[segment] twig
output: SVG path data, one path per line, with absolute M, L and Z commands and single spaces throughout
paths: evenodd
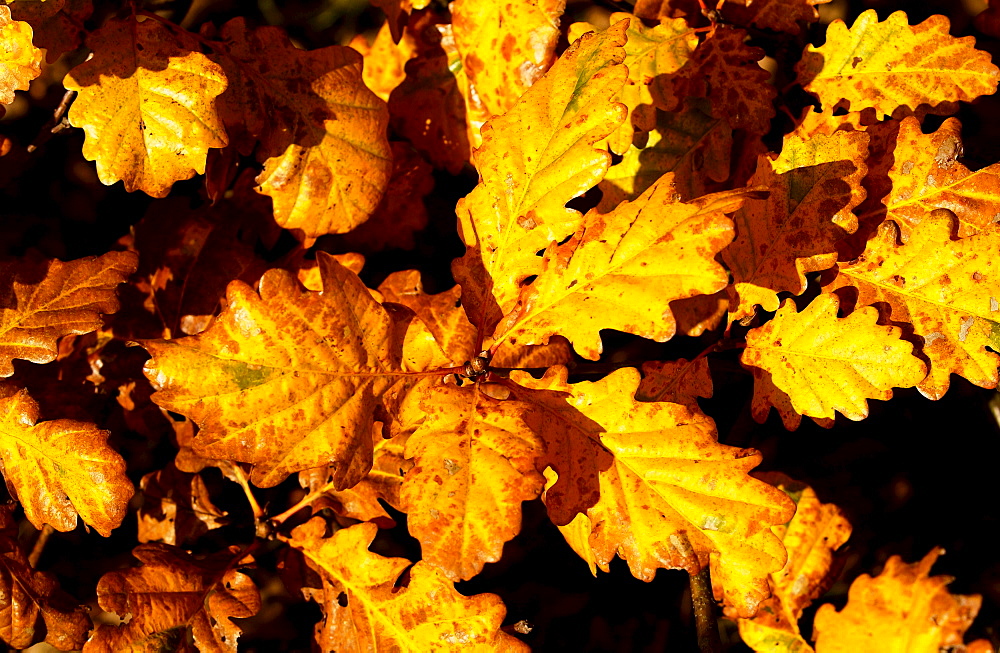
M 31 144 L 26 148 L 29 153 L 33 152 L 50 139 L 56 134 L 71 127 L 65 115 L 76 93 L 77 92 L 69 90 L 64 93 L 63 98 L 53 114 L 53 116 L 43 129 Z
M 698 572 L 694 573 L 688 568 L 693 610 L 696 626 L 699 651 L 703 653 L 721 653 L 722 649 L 716 614 L 716 607 L 711 585 L 709 565 L 705 564 Z M 675 536 L 671 536 L 671 540 L 679 549 L 689 564 L 698 565 L 698 560 L 686 532 L 680 532 Z
M 320 498 L 325 493 L 334 488 L 334 483 L 331 481 L 320 488 L 309 493 L 293 506 L 280 514 L 271 518 L 271 521 L 276 524 L 281 524 L 290 517 L 300 510 L 306 507 Z
M 234 463 L 231 467 L 238 483 L 242 488 L 250 504 L 255 520 L 259 522 L 264 513 L 252 492 L 245 474 L 239 463 Z
M 45 524 L 41 530 L 34 544 L 31 552 L 28 558 L 28 563 L 32 568 L 36 568 L 38 562 L 50 537 L 54 531 L 53 527 L 49 524 Z

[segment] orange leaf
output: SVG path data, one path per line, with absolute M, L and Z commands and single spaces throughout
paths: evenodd
M 410 564 L 407 559 L 383 557 L 368 550 L 377 530 L 375 524 L 363 523 L 339 530 L 327 539 L 323 537 L 326 526 L 320 517 L 294 529 L 288 543 L 303 553 L 309 565 L 321 575 L 322 589 L 306 591 L 306 596 L 320 602 L 326 618 L 317 628 L 317 642 L 323 650 L 352 651 L 389 650 L 416 653 L 462 649 L 509 652 L 529 650 L 523 643 L 499 629 L 506 611 L 500 598 L 491 594 L 480 594 L 469 597 L 462 596 L 436 567 L 420 561 L 409 569 L 409 580 L 402 588 L 394 586 Z
M 788 494 L 796 504 L 796 514 L 788 524 L 771 528 L 781 539 L 789 555 L 783 570 L 771 574 L 772 597 L 766 600 L 754 618 L 738 620 L 740 636 L 747 645 L 760 653 L 772 653 L 779 650 L 800 653 L 812 653 L 811 649 L 799 632 L 798 623 L 804 609 L 827 589 L 832 580 L 834 551 L 844 544 L 851 534 L 851 525 L 837 505 L 820 503 L 812 488 L 778 473 L 761 473 L 758 477 L 774 485 Z
M 711 294 L 726 287 L 729 275 L 714 258 L 733 238 L 732 221 L 724 214 L 740 207 L 745 191 L 732 191 L 706 196 L 688 203 L 678 202 L 672 183 L 672 175 L 666 175 L 633 202 L 622 203 L 610 214 L 587 213 L 579 231 L 566 244 L 550 243 L 545 253 L 543 267 L 532 284 L 523 287 L 515 307 L 498 326 L 494 336 L 496 342 L 505 341 L 527 344 L 543 344 L 557 332 L 571 341 L 578 354 L 596 361 L 602 351 L 600 329 L 615 329 L 663 342 L 674 336 L 677 327 L 669 311 L 669 302 L 699 294 Z
M 140 543 L 160 541 L 166 544 L 177 545 L 188 540 L 194 540 L 210 530 L 222 527 L 228 523 L 227 512 L 219 509 L 213 503 L 208 489 L 200 475 L 185 473 L 171 463 L 164 469 L 147 474 L 140 480 L 140 487 L 143 497 L 143 504 L 138 513 L 138 539 Z
M 236 652 L 241 629 L 231 618 L 247 618 L 256 614 L 261 604 L 259 591 L 249 577 L 231 567 L 238 548 L 201 560 L 179 549 L 163 544 L 153 543 L 137 546 L 132 553 L 143 565 L 122 571 L 112 571 L 102 576 L 96 589 L 98 602 L 102 609 L 131 619 L 119 626 L 99 625 L 83 649 L 84 653 L 97 653 L 105 651 L 136 651 L 187 650 L 189 633 L 198 651 L 209 653 Z
M 863 132 L 837 132 L 829 136 L 816 136 L 808 140 L 786 139 L 781 156 L 772 162 L 762 156 L 750 184 L 769 187 L 770 195 L 766 201 L 747 202 L 733 217 L 738 237 L 722 254 L 735 280 L 730 289 L 730 320 L 752 317 L 757 303 L 767 311 L 778 310 L 778 292 L 803 293 L 807 286 L 805 274 L 834 266 L 837 260 L 836 242 L 857 229 L 857 219 L 852 211 L 866 196 L 859 182 L 865 176 L 868 138 Z
M 498 401 L 483 395 L 478 384 L 464 388 L 438 384 L 425 393 L 421 405 L 425 418 L 406 442 L 406 457 L 414 459 L 414 466 L 405 476 L 401 492 L 402 509 L 408 513 L 409 532 L 420 541 L 423 560 L 438 567 L 452 580 L 466 580 L 479 573 L 485 563 L 499 561 L 505 543 L 519 532 L 521 523 L 521 502 L 537 498 L 545 481 L 535 467 L 543 446 L 523 421 L 528 405 L 515 401 Z
M 426 8 L 430 4 L 430 0 L 372 0 L 371 4 L 380 8 L 385 12 L 389 28 L 394 41 L 399 42 L 402 37 L 405 25 L 409 16 L 412 11 Z
M 490 330 L 499 317 L 498 306 L 506 312 L 512 307 L 520 291 L 520 281 L 540 271 L 543 260 L 536 253 L 576 232 L 582 218 L 580 212 L 566 207 L 567 202 L 594 186 L 604 175 L 610 163 L 609 151 L 595 149 L 594 144 L 608 136 L 624 118 L 624 107 L 611 99 L 619 93 L 628 71 L 623 65 L 626 22 L 622 22 L 603 32 L 586 34 L 572 45 L 542 79 L 535 83 L 505 115 L 493 119 L 482 128 L 483 144 L 475 153 L 475 164 L 482 179 L 475 189 L 458 203 L 459 230 L 467 248 L 465 257 L 455 262 L 454 274 L 463 288 L 463 301 L 474 323 Z
M 114 313 L 120 306 L 114 291 L 136 268 L 138 258 L 134 252 L 110 252 L 101 256 L 84 258 L 64 263 L 58 260 L 44 261 L 29 260 L 12 263 L 0 263 L 0 377 L 10 377 L 14 371 L 11 361 L 17 358 L 45 364 L 57 358 L 57 339 L 65 335 L 89 333 L 102 326 L 101 314 Z
M 946 576 L 929 576 L 930 569 L 944 550 L 937 548 L 931 550 L 919 563 L 905 564 L 898 555 L 890 557 L 880 575 L 874 578 L 866 574 L 860 576 L 851 584 L 846 607 L 839 612 L 830 604 L 822 605 L 815 617 L 814 632 L 817 653 L 860 653 L 892 651 L 911 653 L 937 653 L 942 650 L 959 650 L 963 648 L 963 636 L 979 610 L 982 600 L 979 595 L 951 595 L 946 588 L 953 578 Z
M 387 137 L 388 111 L 386 104 L 366 87 L 362 79 L 362 60 L 357 51 L 345 46 L 331 46 L 313 51 L 297 49 L 283 30 L 272 26 L 249 30 L 243 18 L 236 18 L 223 25 L 220 35 L 227 49 L 219 59 L 230 80 L 230 89 L 220 99 L 219 112 L 241 150 L 253 146 L 253 139 L 260 139 L 259 159 L 264 160 L 264 170 L 257 178 L 262 193 L 273 198 L 275 220 L 286 229 L 300 229 L 307 237 L 346 232 L 364 222 L 377 207 L 389 181 L 392 163 Z
M 688 406 L 695 411 L 699 410 L 696 397 L 712 398 L 713 392 L 713 384 L 707 358 L 700 358 L 690 361 L 683 358 L 675 361 L 650 361 L 642 364 L 643 378 L 635 394 L 637 401 L 671 402 Z
M 892 397 L 892 387 L 914 387 L 926 377 L 926 366 L 912 354 L 913 345 L 900 339 L 899 327 L 877 326 L 878 311 L 868 307 L 857 310 L 845 318 L 837 318 L 838 296 L 823 293 L 798 314 L 791 299 L 785 300 L 772 321 L 747 333 L 747 344 L 740 361 L 746 366 L 758 367 L 770 373 L 774 385 L 788 395 L 796 412 L 813 417 L 833 419 L 837 410 L 852 420 L 860 420 L 868 415 L 867 398 L 887 400 Z
M 107 444 L 108 431 L 99 430 L 93 424 L 71 420 L 54 420 L 37 423 L 39 415 L 38 404 L 24 391 L 3 383 L 0 387 L 0 456 L 7 485 L 22 504 L 27 519 L 39 530 L 47 523 L 61 532 L 72 531 L 76 526 L 78 517 L 106 537 L 122 522 L 134 489 L 125 472 L 125 460 Z
M 34 33 L 32 41 L 37 47 L 45 50 L 46 60 L 53 64 L 63 53 L 75 50 L 82 42 L 85 32 L 84 23 L 93 13 L 92 0 L 49 0 L 27 1 L 22 0 L 9 5 L 12 16 L 15 20 L 27 22 L 31 26 Z
M 711 295 L 698 295 L 688 298 L 674 301 L 670 303 L 670 309 L 676 319 L 678 332 L 691 337 L 698 337 L 707 331 L 715 329 L 719 325 L 729 309 L 729 302 L 727 290 L 723 290 Z
M 713 420 L 687 407 L 666 402 L 642 403 L 632 399 L 639 382 L 638 370 L 622 369 L 597 382 L 566 383 L 566 368 L 551 368 L 540 381 L 520 372 L 510 377 L 529 390 L 515 390 L 515 398 L 537 405 L 525 418 L 545 443 L 546 453 L 541 464 L 550 466 L 559 479 L 546 490 L 544 499 L 555 525 L 564 526 L 585 515 L 571 528 L 590 532 L 586 539 L 578 532 L 572 536 L 578 542 L 586 541 L 590 564 L 606 570 L 616 552 L 625 559 L 636 578 L 651 581 L 657 568 L 684 568 L 694 573 L 712 560 L 714 580 L 722 585 L 724 598 L 743 616 L 753 615 L 759 602 L 769 595 L 767 575 L 783 566 L 786 556 L 778 539 L 768 528 L 791 519 L 794 507 L 784 493 L 747 475 L 761 460 L 759 452 L 718 444 Z M 682 534 L 690 540 L 690 549 L 678 544 Z
M 154 197 L 166 197 L 174 182 L 205 172 L 207 149 L 225 147 L 228 139 L 213 100 L 227 88 L 227 81 L 222 69 L 200 52 L 200 46 L 193 36 L 170 30 L 157 20 L 137 21 L 133 18 L 124 20 L 111 19 L 87 38 L 87 46 L 96 53 L 93 58 L 72 69 L 64 81 L 65 88 L 79 92 L 67 116 L 71 124 L 84 129 L 86 136 L 83 148 L 84 157 L 97 163 L 98 178 L 108 186 L 122 179 L 128 192 L 141 190 Z
M 242 282 L 234 281 L 228 287 L 226 308 L 206 331 L 198 335 L 166 341 L 144 341 L 153 358 L 146 366 L 146 374 L 159 390 L 152 398 L 159 406 L 191 417 L 201 428 L 192 445 L 199 455 L 254 464 L 251 480 L 260 487 L 272 487 L 294 472 L 331 463 L 336 466 L 335 479 L 337 490 L 352 486 L 365 476 L 372 464 L 372 446 L 369 429 L 381 397 L 402 380 L 399 326 L 392 315 L 373 299 L 359 278 L 322 252 L 318 256 L 324 291 L 320 293 L 303 290 L 289 272 L 271 269 L 261 278 L 259 294 Z
M 379 30 L 373 43 L 369 44 L 367 38 L 362 34 L 355 35 L 349 45 L 363 55 L 363 68 L 362 77 L 367 87 L 383 100 L 388 101 L 390 94 L 405 77 L 404 66 L 407 61 L 417 54 L 417 47 L 412 35 L 404 31 L 403 36 L 398 43 L 394 43 L 390 31 L 390 22 L 385 22 Z
M 753 25 L 759 28 L 773 30 L 798 35 L 801 30 L 801 23 L 815 22 L 820 17 L 814 5 L 823 4 L 831 0 L 727 0 L 721 7 L 720 15 L 726 22 L 741 25 Z M 703 13 L 697 0 L 637 0 L 635 7 L 636 14 L 646 19 L 653 20 L 669 17 L 698 17 Z M 715 7 L 716 3 L 707 3 L 703 6 Z
M 824 108 L 831 108 L 842 99 L 849 100 L 853 112 L 872 106 L 882 115 L 889 116 L 901 105 L 916 110 L 920 104 L 936 105 L 947 102 L 971 101 L 977 97 L 994 93 L 1000 80 L 1000 69 L 991 63 L 988 52 L 975 49 L 973 37 L 956 38 L 949 35 L 949 20 L 943 16 L 935 14 L 922 23 L 911 27 L 905 13 L 897 10 L 884 22 L 879 22 L 875 9 L 869 9 L 860 15 L 850 29 L 839 18 L 829 25 L 825 44 L 818 48 L 809 45 L 796 67 L 799 83 L 818 96 Z
M 26 22 L 11 19 L 11 9 L 5 5 L 0 5 L 0 104 L 9 104 L 15 100 L 14 90 L 28 90 L 30 82 L 41 74 L 42 51 L 32 45 L 32 27 Z
M 909 323 L 922 346 L 921 352 L 930 363 L 929 374 L 917 387 L 927 398 L 938 399 L 948 391 L 951 373 L 959 374 L 980 387 L 993 388 L 997 383 L 998 356 L 987 348 L 993 324 L 1000 309 L 1000 276 L 994 268 L 998 262 L 993 253 L 1000 250 L 1000 233 L 991 230 L 956 241 L 950 240 L 956 217 L 946 209 L 937 209 L 925 215 L 906 243 L 899 245 L 896 224 L 891 221 L 884 222 L 862 256 L 852 263 L 838 264 L 837 275 L 823 290 L 830 291 L 846 287 L 857 289 L 857 306 L 877 305 L 884 318 L 896 323 Z

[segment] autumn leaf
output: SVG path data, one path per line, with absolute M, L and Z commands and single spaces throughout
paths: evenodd
M 202 534 L 225 525 L 229 522 L 226 511 L 220 510 L 212 501 L 208 488 L 200 475 L 186 473 L 171 464 L 161 470 L 147 474 L 140 480 L 140 488 L 143 498 L 143 504 L 138 513 L 138 539 L 140 543 L 158 541 L 171 545 L 177 545 L 190 540 L 195 540 Z
M 401 40 L 404 28 L 408 18 L 411 12 L 425 8 L 430 4 L 430 0 L 372 0 L 371 4 L 380 8 L 385 12 L 390 32 L 394 41 L 398 42 Z
M 997 384 L 998 356 L 987 348 L 993 323 L 1000 308 L 1000 277 L 993 269 L 996 259 L 990 253 L 1000 248 L 1000 234 L 991 230 L 956 241 L 950 240 L 955 224 L 955 215 L 946 209 L 937 209 L 925 215 L 906 243 L 898 245 L 898 229 L 893 221 L 884 222 L 862 256 L 854 262 L 838 264 L 836 277 L 823 288 L 827 292 L 847 287 L 857 292 L 857 306 L 875 306 L 893 323 L 910 325 L 930 365 L 927 376 L 917 387 L 927 398 L 938 399 L 947 392 L 952 372 L 981 387 L 992 388 Z
M 213 101 L 226 89 L 227 79 L 222 69 L 200 52 L 200 46 L 193 36 L 170 30 L 157 20 L 132 20 L 109 20 L 98 30 L 88 35 L 87 44 L 96 56 L 71 70 L 64 80 L 65 88 L 79 92 L 68 114 L 71 125 L 84 129 L 86 136 L 83 148 L 84 157 L 97 163 L 97 174 L 103 184 L 110 185 L 122 180 L 128 192 L 141 190 L 154 197 L 166 197 L 174 182 L 204 173 L 208 149 L 225 147 L 228 138 Z
M 635 394 L 635 399 L 639 401 L 661 401 L 681 404 L 697 410 L 698 406 L 696 397 L 712 398 L 713 392 L 713 384 L 707 358 L 699 358 L 689 361 L 683 358 L 675 361 L 650 361 L 642 364 L 643 378 Z
M 521 530 L 521 502 L 537 498 L 545 481 L 535 467 L 543 446 L 524 422 L 524 412 L 531 407 L 519 401 L 498 401 L 483 394 L 476 383 L 471 388 L 439 385 L 427 390 L 421 403 L 425 419 L 407 441 L 405 455 L 415 463 L 404 479 L 400 496 L 410 533 L 421 543 L 422 560 L 439 567 L 451 580 L 466 580 L 479 573 L 485 563 L 499 561 L 505 543 Z
M 400 338 L 394 317 L 373 299 L 358 277 L 322 252 L 317 256 L 323 281 L 323 293 L 305 291 L 288 271 L 270 270 L 261 278 L 259 294 L 240 281 L 230 282 L 225 308 L 208 329 L 199 335 L 167 341 L 144 341 L 152 356 L 145 373 L 159 391 L 152 396 L 157 405 L 192 418 L 201 428 L 193 444 L 197 454 L 254 464 L 251 480 L 260 487 L 272 487 L 294 472 L 331 463 L 337 466 L 334 477 L 337 490 L 355 485 L 372 465 L 372 447 L 369 431 L 375 409 L 385 393 L 402 380 Z
M 721 255 L 735 278 L 730 290 L 730 320 L 752 317 L 758 304 L 766 311 L 778 310 L 778 292 L 803 293 L 807 286 L 805 274 L 833 267 L 837 260 L 836 242 L 857 229 L 857 219 L 852 211 L 866 196 L 859 183 L 864 176 L 868 137 L 863 132 L 838 132 L 828 136 L 817 136 L 808 140 L 786 139 L 781 156 L 772 161 L 762 156 L 750 184 L 769 188 L 770 193 L 766 201 L 749 201 L 733 217 L 737 233 L 736 239 Z
M 657 568 L 680 568 L 695 572 L 711 561 L 713 579 L 722 586 L 724 598 L 743 616 L 753 615 L 759 602 L 768 596 L 767 576 L 785 563 L 785 552 L 768 527 L 786 522 L 793 514 L 792 504 L 782 492 L 747 475 L 761 460 L 759 452 L 718 444 L 713 420 L 688 407 L 667 402 L 643 403 L 632 399 L 639 384 L 638 370 L 620 369 L 600 381 L 568 384 L 566 368 L 551 368 L 540 381 L 520 372 L 510 377 L 528 390 L 515 390 L 514 397 L 538 406 L 525 419 L 545 443 L 545 455 L 540 464 L 549 466 L 558 478 L 543 495 L 551 518 L 557 526 L 587 527 L 586 522 L 570 523 L 582 513 L 589 521 L 588 562 L 606 571 L 616 553 L 626 559 L 634 576 L 651 581 Z M 691 559 L 677 538 L 687 537 L 696 559 Z
M 697 338 L 706 332 L 714 329 L 721 323 L 729 308 L 729 302 L 726 289 L 711 295 L 699 295 L 671 302 L 670 309 L 676 319 L 678 333 Z
M 931 210 L 943 208 L 954 212 L 959 221 L 958 236 L 965 237 L 986 229 L 994 229 L 996 215 L 1000 214 L 1000 165 L 995 164 L 973 172 L 957 160 L 963 153 L 959 121 L 950 117 L 932 134 L 923 134 L 920 124 L 914 117 L 908 117 L 901 122 L 894 152 L 894 162 L 888 174 L 892 182 L 892 192 L 883 200 L 890 218 L 898 224 L 905 239 L 911 230 L 918 228 L 923 217 Z
M 15 357 L 42 364 L 55 360 L 57 353 L 57 339 L 63 336 L 94 331 L 102 326 L 101 314 L 115 313 L 120 306 L 114 290 L 136 269 L 137 257 L 134 252 L 110 252 L 98 257 L 87 257 L 64 263 L 58 260 L 44 261 L 33 259 L 0 263 L 0 377 L 9 377 L 15 372 L 11 362 Z
M 485 106 L 486 115 L 500 115 L 510 110 L 527 89 L 543 75 L 555 59 L 555 50 L 559 35 L 559 20 L 565 7 L 565 0 L 456 0 L 448 6 L 452 16 L 452 30 L 464 71 L 475 93 Z
M 633 202 L 622 203 L 610 214 L 587 213 L 578 232 L 564 244 L 550 243 L 537 279 L 523 288 L 514 308 L 497 327 L 494 340 L 543 345 L 556 332 L 571 341 L 576 351 L 585 358 L 597 360 L 603 350 L 599 330 L 614 329 L 662 342 L 672 337 L 677 329 L 669 309 L 669 302 L 699 294 L 711 294 L 726 287 L 729 277 L 714 257 L 733 239 L 732 222 L 725 214 L 740 207 L 746 192 L 741 190 L 703 197 L 688 203 L 677 202 L 670 174 L 666 175 Z
M 615 24 L 623 20 L 629 20 L 629 26 L 626 32 L 627 41 L 624 47 L 626 55 L 624 62 L 629 72 L 627 80 L 620 93 L 615 99 L 627 106 L 629 118 L 607 139 L 609 147 L 614 153 L 622 155 L 628 151 L 635 135 L 650 132 L 656 125 L 656 114 L 648 86 L 656 76 L 675 73 L 687 62 L 698 43 L 698 36 L 682 19 L 666 20 L 651 28 L 646 28 L 640 20 L 628 13 L 615 12 L 610 16 L 610 23 Z M 584 33 L 596 30 L 590 23 L 576 23 L 570 26 L 569 40 L 574 41 Z
M 796 68 L 799 81 L 805 89 L 817 95 L 824 108 L 834 107 L 841 99 L 848 100 L 853 111 L 873 106 L 882 116 L 890 116 L 900 105 L 915 110 L 922 104 L 935 105 L 948 102 L 971 101 L 980 96 L 994 93 L 1000 80 L 1000 69 L 993 65 L 987 52 L 975 49 L 973 37 L 956 38 L 949 35 L 949 20 L 944 16 L 934 15 L 918 25 L 910 27 L 906 14 L 900 11 L 891 14 L 885 22 L 879 22 L 876 10 L 870 9 L 861 14 L 849 30 L 841 19 L 830 23 L 824 45 L 820 47 L 808 46 Z
M 417 46 L 412 35 L 404 31 L 403 36 L 398 43 L 394 43 L 391 35 L 389 21 L 382 25 L 373 42 L 369 44 L 367 38 L 361 34 L 356 35 L 349 45 L 363 56 L 363 67 L 362 78 L 368 88 L 384 101 L 388 101 L 390 94 L 405 77 L 404 66 L 407 61 L 417 54 Z
M 463 289 L 463 301 L 475 324 L 486 325 L 499 319 L 495 306 L 506 312 L 515 303 L 521 281 L 541 270 L 542 259 L 534 254 L 576 232 L 582 217 L 578 211 L 565 207 L 568 201 L 593 187 L 604 175 L 610 163 L 610 153 L 593 148 L 624 120 L 624 107 L 611 99 L 621 91 L 628 70 L 623 66 L 626 22 L 622 22 L 599 34 L 586 34 L 572 45 L 542 79 L 535 83 L 506 114 L 490 121 L 482 130 L 483 144 L 473 158 L 482 179 L 475 189 L 458 203 L 459 230 L 467 248 L 465 256 L 457 261 L 452 268 Z
M 19 499 L 28 520 L 38 529 L 48 524 L 60 531 L 71 531 L 76 527 L 78 517 L 106 538 L 122 522 L 134 489 L 125 472 L 125 463 L 120 454 L 107 444 L 108 432 L 100 430 L 92 424 L 73 420 L 52 420 L 38 423 L 39 414 L 38 405 L 26 392 L 4 383 L 0 388 L 0 459 L 3 475 L 11 494 Z
M 34 33 L 33 42 L 37 47 L 45 50 L 47 62 L 53 63 L 64 53 L 74 50 L 82 43 L 85 32 L 83 24 L 93 13 L 93 0 L 19 0 L 9 6 L 12 16 L 15 20 L 27 22 L 31 26 Z
M 138 651 L 189 650 L 189 636 L 198 651 L 214 653 L 235 652 L 241 629 L 232 619 L 250 617 L 256 614 L 261 605 L 259 592 L 249 577 L 233 568 L 237 547 L 200 560 L 181 550 L 165 544 L 153 543 L 137 546 L 132 553 L 142 566 L 120 571 L 112 571 L 102 576 L 96 590 L 98 603 L 102 609 L 131 619 L 119 626 L 99 625 L 83 649 L 84 653 L 96 653 L 100 651 Z
M 856 310 L 845 318 L 837 318 L 839 298 L 832 294 L 821 294 L 800 312 L 796 312 L 792 300 L 786 300 L 773 319 L 763 326 L 750 331 L 741 361 L 746 366 L 758 367 L 770 373 L 775 386 L 789 396 L 796 412 L 813 417 L 833 419 L 836 411 L 855 421 L 868 416 L 867 399 L 889 400 L 892 396 L 892 387 L 914 387 L 926 377 L 926 366 L 913 353 L 913 345 L 900 339 L 900 328 L 877 325 L 878 311 L 870 307 Z
M 272 197 L 276 222 L 287 229 L 300 229 L 307 237 L 346 232 L 364 222 L 379 204 L 391 174 L 391 154 L 386 134 L 388 111 L 386 104 L 367 88 L 362 80 L 362 61 L 359 52 L 345 46 L 333 46 L 306 52 L 294 46 L 285 32 L 272 26 L 249 30 L 245 20 L 239 17 L 226 23 L 219 32 L 226 53 L 217 57 L 231 83 L 228 92 L 220 97 L 219 113 L 243 153 L 248 153 L 255 139 L 260 141 L 258 156 L 264 163 L 264 171 L 256 178 L 262 193 Z
M 874 578 L 862 573 L 850 586 L 847 606 L 839 612 L 830 604 L 822 605 L 815 617 L 814 632 L 817 653 L 863 653 L 878 651 L 905 651 L 909 653 L 936 653 L 941 650 L 963 648 L 963 636 L 979 609 L 983 599 L 978 595 L 953 595 L 945 588 L 953 579 L 947 576 L 929 576 L 931 567 L 944 550 L 935 547 L 919 563 L 905 564 L 898 555 L 890 557 L 880 575 Z
M 740 25 L 752 25 L 759 28 L 798 35 L 801 31 L 801 23 L 813 23 L 820 17 L 814 5 L 823 4 L 831 0 L 725 0 L 720 7 L 720 17 L 728 23 Z M 636 15 L 649 20 L 656 20 L 668 17 L 689 17 L 693 19 L 702 15 L 702 9 L 697 0 L 637 0 L 635 7 Z M 703 5 L 713 9 L 718 5 L 714 2 Z
M 11 19 L 11 9 L 5 5 L 0 5 L 0 105 L 14 102 L 14 90 L 28 90 L 30 82 L 41 74 L 42 51 L 32 45 L 32 27 L 26 22 Z
M 394 650 L 418 653 L 453 650 L 457 647 L 478 651 L 528 651 L 520 641 L 499 629 L 506 611 L 499 597 L 489 594 L 463 597 L 437 568 L 424 562 L 411 566 L 407 559 L 383 557 L 367 550 L 378 528 L 372 523 L 362 523 L 338 531 L 328 538 L 323 537 L 326 526 L 318 517 L 294 530 L 286 542 L 303 553 L 308 563 L 322 576 L 323 588 L 308 593 L 324 608 L 325 620 L 317 626 L 317 642 L 325 650 L 363 651 L 368 650 Z M 405 586 L 396 588 L 395 584 L 409 566 L 409 580 Z
M 739 632 L 744 643 L 760 653 L 770 653 L 777 650 L 801 653 L 812 653 L 812 649 L 800 633 L 798 622 L 805 608 L 826 590 L 832 580 L 834 552 L 846 542 L 851 533 L 851 525 L 837 506 L 820 502 L 812 488 L 778 473 L 762 473 L 757 476 L 786 492 L 796 504 L 796 514 L 788 524 L 771 527 L 782 541 L 789 557 L 783 569 L 771 574 L 772 597 L 763 602 L 756 616 L 751 619 L 738 619 Z

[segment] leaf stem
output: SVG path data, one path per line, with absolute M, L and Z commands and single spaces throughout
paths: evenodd
M 37 538 L 34 543 L 32 550 L 28 558 L 28 562 L 31 568 L 36 568 L 37 564 L 54 529 L 50 524 L 44 524 Z
M 689 572 L 689 579 L 691 591 L 692 603 L 696 626 L 699 650 L 703 653 L 720 653 L 722 649 L 716 615 L 716 608 L 712 592 L 711 585 L 709 566 L 705 565 L 699 572 L 693 574 Z
M 237 463 L 233 463 L 232 468 L 237 481 L 242 488 L 252 509 L 255 521 L 259 521 L 264 513 L 251 490 L 245 474 L 241 466 Z
M 330 481 L 320 488 L 309 493 L 298 502 L 287 510 L 276 516 L 270 518 L 270 521 L 278 525 L 282 524 L 290 517 L 300 510 L 306 507 L 317 500 L 325 493 L 334 488 L 334 483 Z

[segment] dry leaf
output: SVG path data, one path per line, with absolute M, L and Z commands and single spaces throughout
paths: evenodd
M 140 480 L 140 489 L 144 501 L 138 515 L 138 539 L 140 543 L 159 541 L 172 546 L 194 540 L 210 530 L 226 525 L 230 521 L 226 518 L 227 512 L 221 510 L 213 504 L 208 489 L 200 475 L 182 472 L 172 463 L 162 470 L 147 474 Z
M 20 20 L 12 20 L 10 8 L 5 5 L 0 5 L 0 104 L 9 104 L 15 100 L 14 90 L 28 90 L 30 82 L 41 74 L 42 51 L 32 44 L 32 26 Z

